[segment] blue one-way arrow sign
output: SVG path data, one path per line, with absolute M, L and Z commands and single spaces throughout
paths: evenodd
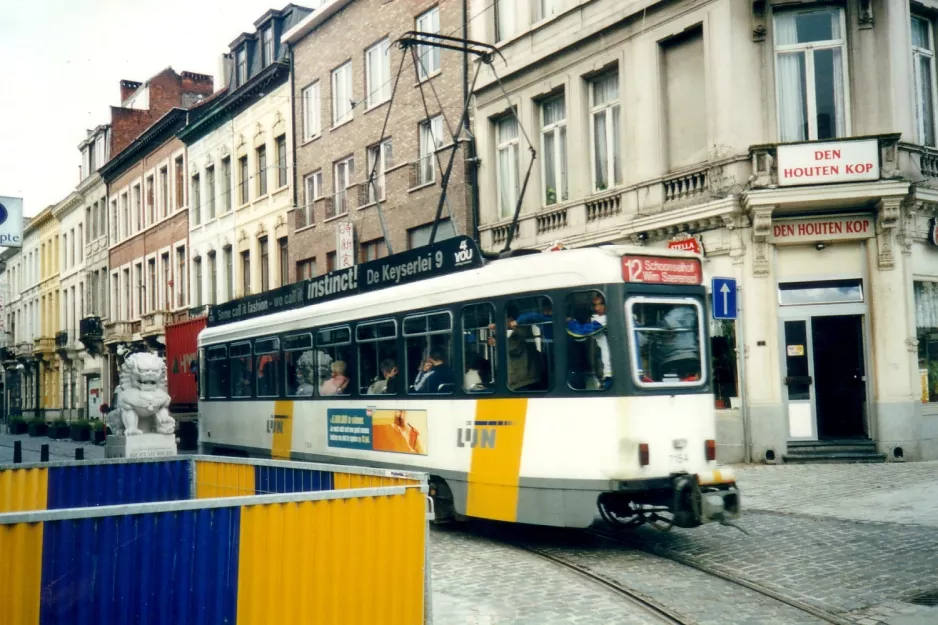
M 736 319 L 737 315 L 737 287 L 736 280 L 731 278 L 722 278 L 714 277 L 711 284 L 712 292 L 712 314 L 714 319 Z

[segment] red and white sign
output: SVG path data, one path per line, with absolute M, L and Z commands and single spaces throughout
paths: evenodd
M 351 222 L 340 222 L 336 224 L 337 238 L 337 248 L 335 268 L 336 270 L 348 268 L 355 264 L 354 238 L 354 230 Z
M 875 235 L 873 217 L 869 216 L 832 216 L 828 217 L 811 218 L 792 220 L 777 220 L 773 221 L 771 233 L 768 240 L 774 243 L 798 243 L 819 241 L 858 240 L 871 238 Z
M 622 261 L 623 280 L 627 282 L 652 283 L 683 285 L 698 285 L 702 283 L 702 271 L 700 261 L 696 259 L 687 259 L 644 256 L 623 256 Z
M 777 159 L 778 185 L 783 186 L 823 184 L 876 180 L 880 178 L 880 157 L 878 140 L 869 140 L 781 145 L 777 146 Z
M 667 247 L 670 249 L 675 249 L 694 253 L 702 255 L 703 251 L 703 247 L 701 239 L 698 235 L 684 235 L 667 242 Z

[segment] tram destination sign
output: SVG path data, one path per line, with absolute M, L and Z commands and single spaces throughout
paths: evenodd
M 249 296 L 211 307 L 208 314 L 207 325 L 213 327 L 354 295 L 369 292 L 480 267 L 484 264 L 482 256 L 474 241 L 466 236 L 458 236 L 379 259 L 345 268 L 259 294 Z

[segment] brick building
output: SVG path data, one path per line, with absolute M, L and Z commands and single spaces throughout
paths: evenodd
M 282 41 L 292 47 L 293 132 L 296 149 L 295 209 L 290 219 L 289 265 L 293 281 L 387 254 L 384 232 L 373 192 L 367 182 L 374 160 L 378 161 L 376 184 L 388 236 L 394 253 L 427 243 L 440 194 L 442 174 L 436 153 L 445 169 L 452 135 L 447 129 L 457 127 L 462 111 L 463 78 L 462 54 L 431 48 L 419 49 L 420 68 L 415 69 L 410 50 L 401 50 L 394 42 L 407 31 L 460 33 L 463 17 L 460 4 L 418 0 L 390 3 L 379 0 L 336 0 L 321 7 L 283 35 Z M 464 150 L 461 146 L 452 171 L 438 239 L 472 231 Z M 354 249 L 337 255 L 337 230 L 349 223 L 354 235 Z M 392 106 L 391 95 L 403 53 L 407 55 Z M 383 144 L 378 145 L 388 106 L 392 107 Z M 419 89 L 422 82 L 431 119 L 427 121 Z

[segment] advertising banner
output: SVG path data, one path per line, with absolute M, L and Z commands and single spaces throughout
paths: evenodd
M 23 202 L 22 198 L 17 198 L 0 196 L 0 247 L 10 247 L 17 248 L 22 247 L 23 231 Z
M 426 455 L 427 415 L 426 410 L 368 409 L 327 409 L 327 440 L 330 447 L 420 455 Z

